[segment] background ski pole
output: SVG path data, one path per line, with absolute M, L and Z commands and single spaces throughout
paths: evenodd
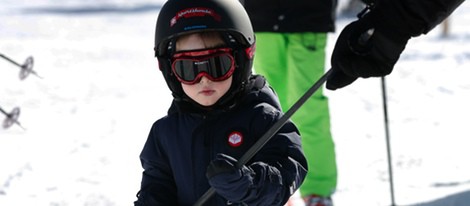
M 32 56 L 29 56 L 25 61 L 23 64 L 20 64 L 6 56 L 0 53 L 0 57 L 19 67 L 20 67 L 20 74 L 19 76 L 20 80 L 24 80 L 29 74 L 32 74 L 42 79 L 33 69 L 34 64 L 34 60 Z
M 8 113 L 0 107 L 0 112 L 4 114 L 6 117 L 6 118 L 3 123 L 3 128 L 8 129 L 11 125 L 16 124 L 24 130 L 26 129 L 19 123 L 18 118 L 20 113 L 20 109 L 17 107 L 16 107 L 9 113 Z
M 331 73 L 331 68 L 326 73 L 305 92 L 302 97 L 301 96 L 282 117 L 262 136 L 250 148 L 238 161 L 236 166 L 239 168 L 247 163 L 275 134 L 291 117 L 310 97 L 317 91 L 328 78 Z M 215 189 L 211 187 L 206 193 L 205 192 L 193 206 L 201 206 L 215 193 Z
M 385 77 L 381 76 L 382 94 L 383 105 L 384 119 L 385 129 L 386 141 L 387 153 L 388 167 L 391 198 L 391 205 L 396 206 L 395 200 L 394 187 L 393 173 L 392 164 L 391 151 L 390 140 L 388 115 L 387 100 L 386 90 Z M 361 34 L 358 40 L 358 47 L 353 49 L 356 53 L 360 54 L 369 49 L 370 45 L 369 41 L 376 29 L 372 28 Z M 358 18 L 362 18 L 365 14 L 369 12 L 374 5 L 374 3 L 367 5 L 365 9 L 358 14 Z
M 388 167 L 391 198 L 391 205 L 396 206 L 395 200 L 394 189 L 393 173 L 392 164 L 391 152 L 389 128 L 387 100 L 385 77 L 381 77 L 382 93 L 383 107 L 384 117 L 385 131 L 386 139 L 387 153 Z M 358 40 L 358 48 L 355 48 L 356 52 L 360 54 L 361 53 L 368 50 L 370 46 L 369 40 L 374 33 L 375 29 L 371 28 L 362 34 Z M 359 14 L 358 17 L 361 18 L 359 15 L 363 15 L 374 5 L 370 5 L 362 12 L 360 12 L 364 14 Z
M 381 77 L 382 95 L 383 106 L 384 116 L 385 134 L 386 140 L 387 154 L 388 164 L 389 180 L 390 186 L 391 200 L 391 204 L 392 206 L 396 206 L 395 200 L 394 189 L 394 181 L 393 177 L 392 160 L 391 153 L 390 136 L 389 127 L 388 112 L 387 97 L 386 88 L 385 77 Z

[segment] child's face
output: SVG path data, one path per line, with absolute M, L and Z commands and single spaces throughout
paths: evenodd
M 216 103 L 230 88 L 232 81 L 232 76 L 222 81 L 212 81 L 205 76 L 202 76 L 199 82 L 193 84 L 189 84 L 181 83 L 183 91 L 193 100 L 203 106 L 210 106 Z M 196 50 L 208 48 L 213 48 L 218 46 L 223 45 L 223 41 L 219 39 L 210 38 L 202 39 L 200 34 L 190 34 L 190 35 L 179 38 L 176 43 L 176 51 L 189 50 Z

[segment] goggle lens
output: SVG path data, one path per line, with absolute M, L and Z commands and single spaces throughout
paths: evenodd
M 176 76 L 180 82 L 187 84 L 194 84 L 198 82 L 202 76 L 205 76 L 212 81 L 222 81 L 228 79 L 232 75 L 235 68 L 234 59 L 231 53 L 231 49 L 227 48 L 218 48 L 220 49 L 215 49 L 196 51 L 192 51 L 176 53 L 173 57 L 172 64 L 172 68 L 173 72 Z

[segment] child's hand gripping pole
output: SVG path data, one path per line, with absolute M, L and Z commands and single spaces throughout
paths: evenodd
M 303 96 L 298 99 L 295 103 L 265 134 L 238 160 L 237 168 L 241 168 L 244 165 L 264 146 L 274 135 L 293 115 L 297 111 L 326 81 L 331 73 L 331 68 L 305 92 Z M 193 206 L 201 206 L 215 193 L 215 189 L 211 187 L 206 193 L 205 192 Z

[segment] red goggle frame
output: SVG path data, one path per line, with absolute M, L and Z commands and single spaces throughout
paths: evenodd
M 171 65 L 172 71 L 180 82 L 187 84 L 194 84 L 200 81 L 203 76 L 205 76 L 212 81 L 222 81 L 228 79 L 233 73 L 235 69 L 235 61 L 230 48 L 217 48 L 215 49 L 210 49 L 191 51 L 184 51 L 175 53 L 172 58 Z

